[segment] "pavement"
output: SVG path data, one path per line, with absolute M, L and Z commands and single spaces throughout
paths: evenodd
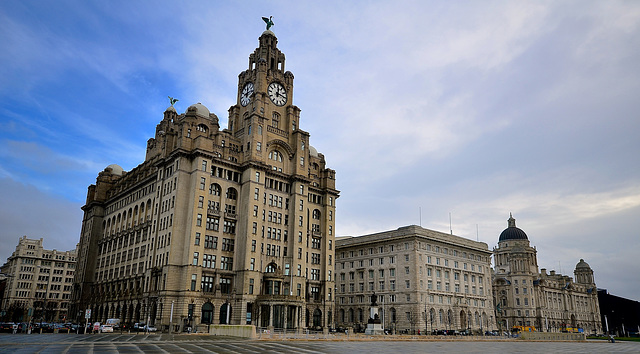
M 609 343 L 605 341 L 565 342 L 548 342 L 509 340 L 458 340 L 450 338 L 446 340 L 376 340 L 371 338 L 367 340 L 349 340 L 345 338 L 338 340 L 252 340 L 197 334 L 112 334 L 77 335 L 73 334 L 0 334 L 0 353 L 172 353 L 350 353 L 392 353 L 396 354 L 425 353 L 600 353 L 640 353 L 640 342 L 623 342 Z

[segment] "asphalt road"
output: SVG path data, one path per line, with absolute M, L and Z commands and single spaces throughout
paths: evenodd
M 453 340 L 437 340 L 433 341 L 415 340 L 391 341 L 355 340 L 247 340 L 203 335 L 131 334 L 115 334 L 78 335 L 74 334 L 0 334 L 0 353 L 173 353 L 320 353 L 392 353 L 396 354 L 423 353 L 596 353 L 640 353 L 640 342 L 622 342 L 610 343 L 603 341 L 571 342 L 530 342 L 497 340 L 493 341 Z

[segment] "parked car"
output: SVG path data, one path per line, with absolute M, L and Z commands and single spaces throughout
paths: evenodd
M 135 323 L 133 327 L 135 331 L 136 330 L 142 332 L 156 332 L 157 330 L 157 328 L 152 326 L 149 326 L 143 323 Z
M 102 325 L 100 328 L 100 332 L 103 333 L 113 333 L 113 326 L 109 325 Z
M 154 332 L 158 331 L 157 330 L 157 328 L 152 326 L 148 326 L 146 325 L 143 327 L 143 331 Z
M 63 324 L 56 323 L 54 326 L 55 330 L 57 330 L 58 333 L 69 333 L 70 330 L 69 327 L 68 327 Z
M 13 331 L 13 327 L 14 323 L 12 322 L 4 322 L 0 323 L 0 331 L 9 333 Z

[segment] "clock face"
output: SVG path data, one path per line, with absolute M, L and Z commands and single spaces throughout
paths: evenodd
M 273 103 L 279 106 L 283 106 L 287 101 L 287 94 L 285 88 L 281 84 L 276 82 L 272 82 L 268 87 L 268 94 Z
M 248 82 L 244 87 L 241 94 L 240 101 L 240 102 L 242 106 L 246 106 L 250 101 L 254 91 L 254 86 L 252 82 Z

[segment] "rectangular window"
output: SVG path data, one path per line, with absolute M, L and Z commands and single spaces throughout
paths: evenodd
M 214 255 L 204 254 L 203 257 L 203 267 L 206 268 L 210 268 L 214 269 L 215 267 L 216 256 Z
M 225 256 L 221 257 L 221 264 L 220 262 L 221 268 L 219 269 L 226 270 L 233 270 L 233 258 L 231 257 L 223 257 Z
M 231 239 L 223 238 L 223 242 L 222 249 L 224 251 L 233 252 L 234 250 L 234 239 Z
M 199 261 L 199 252 L 194 252 L 193 256 L 193 260 L 192 264 L 197 266 Z
M 236 228 L 236 221 L 224 219 L 224 226 L 223 231 L 224 233 L 235 234 Z
M 194 245 L 200 245 L 200 240 L 201 234 L 198 232 L 196 232 L 195 235 Z

